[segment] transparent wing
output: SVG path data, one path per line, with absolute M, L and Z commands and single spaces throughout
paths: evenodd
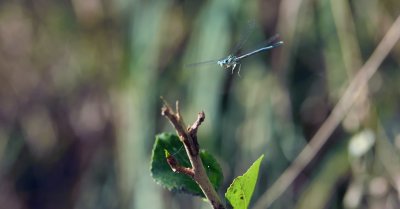
M 263 51 L 270 50 L 283 44 L 283 43 L 284 42 L 279 40 L 279 35 L 277 34 L 275 35 L 266 41 L 261 48 L 256 49 L 246 53 L 242 55 L 237 57 L 237 60 L 241 60 L 242 59 L 258 53 Z
M 281 43 L 280 39 L 280 35 L 279 34 L 275 34 L 275 35 L 271 37 L 265 41 L 263 42 L 259 45 L 257 46 L 260 46 L 256 48 L 259 48 L 272 45 L 280 45 Z
M 216 64 L 218 60 L 207 60 L 209 61 L 204 61 L 195 63 L 187 64 L 183 65 L 186 67 L 184 68 L 190 68 L 197 67 L 205 65 L 214 64 Z
M 233 49 L 231 55 L 237 54 L 238 51 L 242 48 L 245 43 L 249 38 L 252 33 L 253 32 L 256 25 L 255 21 L 249 21 L 246 27 L 245 33 L 242 33 L 245 35 L 241 35 L 240 41 Z M 185 68 L 199 67 L 200 66 L 212 64 L 216 64 L 218 60 L 227 59 L 225 58 L 221 58 L 223 59 L 219 59 L 206 61 L 195 63 L 187 64 L 186 63 Z M 278 34 L 270 38 L 266 44 L 269 44 L 279 39 L 279 35 Z
M 231 54 L 237 54 L 238 52 L 243 46 L 247 41 L 254 30 L 256 23 L 255 25 L 255 21 L 249 21 L 244 32 L 241 36 L 240 40 L 235 46 L 231 52 Z

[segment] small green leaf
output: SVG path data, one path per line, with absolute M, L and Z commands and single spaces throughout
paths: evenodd
M 176 135 L 168 133 L 163 133 L 156 136 L 156 140 L 153 149 L 151 163 L 151 174 L 154 180 L 169 190 L 183 192 L 203 197 L 205 196 L 195 181 L 187 175 L 179 173 L 174 173 L 167 162 L 166 155 L 174 156 L 179 165 L 187 167 L 192 167 L 182 143 Z M 222 170 L 220 166 L 211 154 L 203 150 L 200 151 L 200 156 L 205 167 L 208 177 L 216 190 L 221 184 L 223 179 Z
M 237 177 L 229 187 L 226 193 L 225 192 L 225 196 L 229 201 L 234 209 L 247 209 L 251 199 L 257 180 L 259 171 L 259 168 L 264 155 L 263 155 L 258 158 L 248 170 L 241 176 Z

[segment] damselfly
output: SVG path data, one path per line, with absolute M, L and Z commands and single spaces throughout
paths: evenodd
M 269 39 L 269 40 L 266 45 L 266 46 L 259 48 L 249 52 L 242 55 L 237 56 L 233 54 L 231 54 L 228 56 L 224 58 L 217 60 L 208 61 L 199 63 L 192 64 L 190 65 L 195 65 L 209 63 L 216 63 L 217 64 L 224 69 L 231 69 L 231 70 L 233 74 L 234 70 L 238 68 L 238 75 L 240 75 L 241 64 L 241 60 L 245 58 L 249 57 L 263 51 L 266 51 L 277 47 L 283 44 L 285 42 L 281 41 L 277 41 L 277 40 L 279 36 L 277 35 L 276 35 Z

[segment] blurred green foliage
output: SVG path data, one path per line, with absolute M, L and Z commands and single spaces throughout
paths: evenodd
M 344 0 L 296 1 L 251 1 L 229 0 L 207 1 L 144 1 L 136 0 L 102 1 L 98 0 L 46 1 L 42 0 L 26 1 L 0 1 L 0 207 L 9 209 L 20 208 L 81 208 L 210 208 L 207 203 L 189 196 L 171 193 L 158 186 L 151 178 L 148 167 L 155 134 L 164 131 L 173 131 L 165 119 L 160 117 L 160 96 L 181 102 L 182 113 L 188 124 L 194 120 L 198 111 L 205 110 L 206 120 L 199 131 L 200 146 L 212 152 L 222 166 L 225 179 L 220 192 L 224 192 L 234 177 L 243 173 L 257 156 L 265 155 L 252 201 L 257 200 L 290 164 L 326 118 L 355 73 L 368 58 L 400 12 L 400 2 L 393 0 L 348 1 Z M 399 150 L 400 146 L 399 107 L 399 73 L 400 47 L 398 43 L 381 66 L 365 93 L 332 136 L 330 141 L 284 195 L 273 204 L 272 208 L 399 208 Z M 226 56 L 247 32 L 248 22 L 255 22 L 256 26 L 240 53 L 244 53 L 278 32 L 285 43 L 283 47 L 251 57 L 242 63 L 241 78 L 212 64 L 190 68 L 185 65 Z M 375 144 L 361 157 L 352 156 L 347 147 L 352 136 L 366 129 L 372 130 Z

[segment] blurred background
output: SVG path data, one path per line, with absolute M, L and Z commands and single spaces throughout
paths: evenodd
M 167 120 L 160 115 L 161 95 L 172 104 L 179 99 L 183 117 L 189 124 L 196 119 L 197 112 L 205 110 L 206 120 L 199 130 L 199 145 L 214 154 L 223 168 L 225 179 L 220 191 L 222 195 L 233 179 L 244 172 L 261 154 L 266 154 L 252 201 L 252 206 L 292 162 L 325 120 L 355 74 L 366 61 L 400 12 L 400 1 L 390 0 L 349 1 L 345 0 L 254 0 L 250 1 L 232 0 L 189 1 L 175 0 L 152 1 L 136 0 L 119 0 L 115 1 L 87 0 L 33 1 L 0 1 L 0 209 L 65 209 L 196 208 L 210 208 L 207 202 L 195 197 L 167 191 L 152 181 L 149 170 L 151 151 L 156 134 L 164 131 L 175 132 Z M 323 148 L 284 194 L 272 204 L 273 208 L 399 208 L 400 168 L 400 72 L 400 46 L 398 43 L 382 64 L 357 102 Z M 285 44 L 273 50 L 261 53 L 243 60 L 240 76 L 213 64 L 191 66 L 187 64 L 222 58 L 232 52 L 237 45 L 244 42 L 238 54 L 263 46 L 268 38 L 278 33 Z

